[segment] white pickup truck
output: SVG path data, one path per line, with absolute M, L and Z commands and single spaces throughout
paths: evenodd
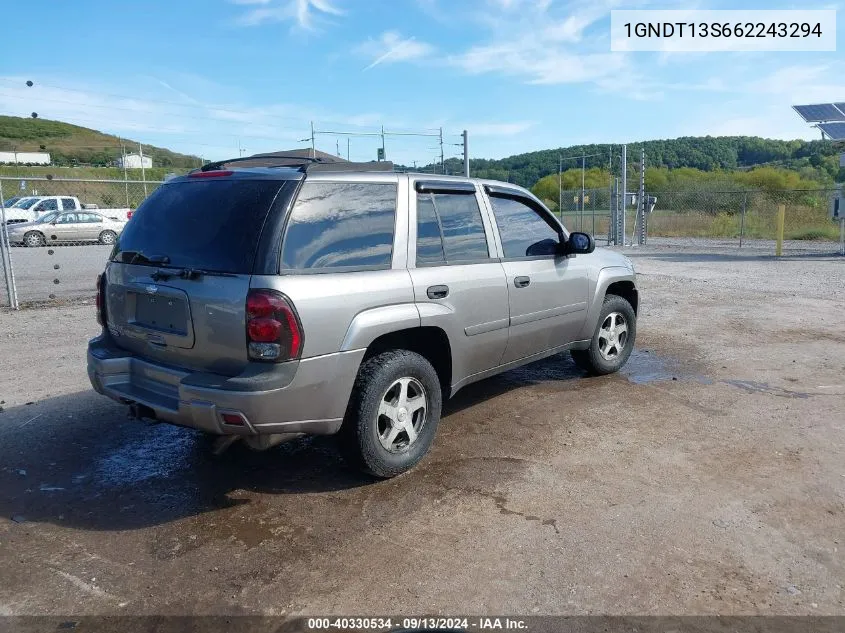
M 77 211 L 85 209 L 97 209 L 100 214 L 117 220 L 126 221 L 132 216 L 132 210 L 128 208 L 121 208 L 99 209 L 97 205 L 83 204 L 74 196 L 27 196 L 19 199 L 12 205 L 2 209 L 6 224 L 11 224 L 34 221 L 43 214 L 52 211 Z

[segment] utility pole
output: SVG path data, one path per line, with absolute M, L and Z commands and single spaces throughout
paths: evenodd
M 445 174 L 445 164 L 444 160 L 443 141 L 443 130 L 441 126 L 439 129 L 440 159 L 441 167 L 441 173 Z
M 579 226 L 579 230 L 583 230 L 583 219 L 585 208 L 585 163 L 586 155 L 582 155 L 582 159 L 581 198 L 581 210 Z
M 147 190 L 145 178 L 145 171 L 142 145 L 139 141 L 139 151 L 141 166 L 144 195 L 145 199 L 147 196 Z
M 347 161 L 351 160 L 350 159 L 350 137 L 347 137 Z
M 621 244 L 624 248 L 625 243 L 626 229 L 627 194 L 627 145 L 623 145 L 622 150 L 622 163 L 621 167 L 622 175 L 622 198 L 621 221 L 621 235 L 619 235 L 619 239 L 621 239 Z
M 383 124 L 381 127 L 381 137 L 382 155 L 384 160 L 386 160 L 385 136 L 384 128 Z
M 122 155 L 122 164 L 124 173 L 125 193 L 125 197 L 127 209 L 130 205 L 129 203 L 128 184 L 128 175 L 126 163 L 126 151 L 125 144 L 120 137 L 119 142 L 121 143 Z
M 640 175 L 640 182 L 638 200 L 638 209 L 637 213 L 639 220 L 639 233 L 637 237 L 637 245 L 645 245 L 645 211 L 646 207 L 645 194 L 645 150 L 643 145 L 641 152 Z M 638 225 L 635 220 L 635 231 Z M 633 237 L 632 242 L 633 245 Z
M 462 136 L 463 138 L 463 150 L 464 172 L 464 177 L 469 177 L 470 175 L 469 157 L 468 150 L 468 135 L 467 130 L 463 130 Z
M 316 157 L 315 150 L 315 139 L 314 122 L 312 121 L 310 122 L 311 132 L 311 157 L 312 159 Z
M 562 222 L 562 155 L 563 154 L 559 153 L 559 170 L 558 174 L 559 178 L 558 177 L 559 183 L 559 215 Z
M 614 179 L 612 173 L 613 151 L 612 143 L 609 147 L 609 189 L 610 193 L 609 200 L 610 226 L 608 236 L 608 246 L 611 243 L 610 238 L 611 229 L 614 222 L 614 195 L 613 197 Z
M 339 139 L 336 139 L 336 154 L 339 158 L 340 154 L 339 143 Z

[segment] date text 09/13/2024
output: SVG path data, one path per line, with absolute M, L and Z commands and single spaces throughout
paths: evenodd
M 308 618 L 306 627 L 310 630 L 332 630 L 336 631 L 357 630 L 387 631 L 400 626 L 404 629 L 451 629 L 474 630 L 516 630 L 527 631 L 527 624 L 524 619 L 508 617 L 446 617 L 424 616 L 420 617 L 338 617 Z

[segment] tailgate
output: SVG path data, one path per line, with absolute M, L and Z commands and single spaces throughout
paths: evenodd
M 108 328 L 117 345 L 141 357 L 187 369 L 229 375 L 240 374 L 247 362 L 245 323 L 245 300 L 249 289 L 250 275 L 208 276 L 187 280 L 174 276 L 164 280 L 152 279 L 157 269 L 149 266 L 112 263 L 107 267 L 105 290 Z

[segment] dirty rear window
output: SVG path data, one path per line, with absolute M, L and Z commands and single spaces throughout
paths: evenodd
M 123 230 L 113 252 L 112 261 L 126 263 L 148 263 L 232 273 L 251 273 L 259 239 L 264 222 L 280 188 L 291 187 L 288 181 L 267 181 L 238 179 L 200 179 L 162 185 L 141 204 Z

